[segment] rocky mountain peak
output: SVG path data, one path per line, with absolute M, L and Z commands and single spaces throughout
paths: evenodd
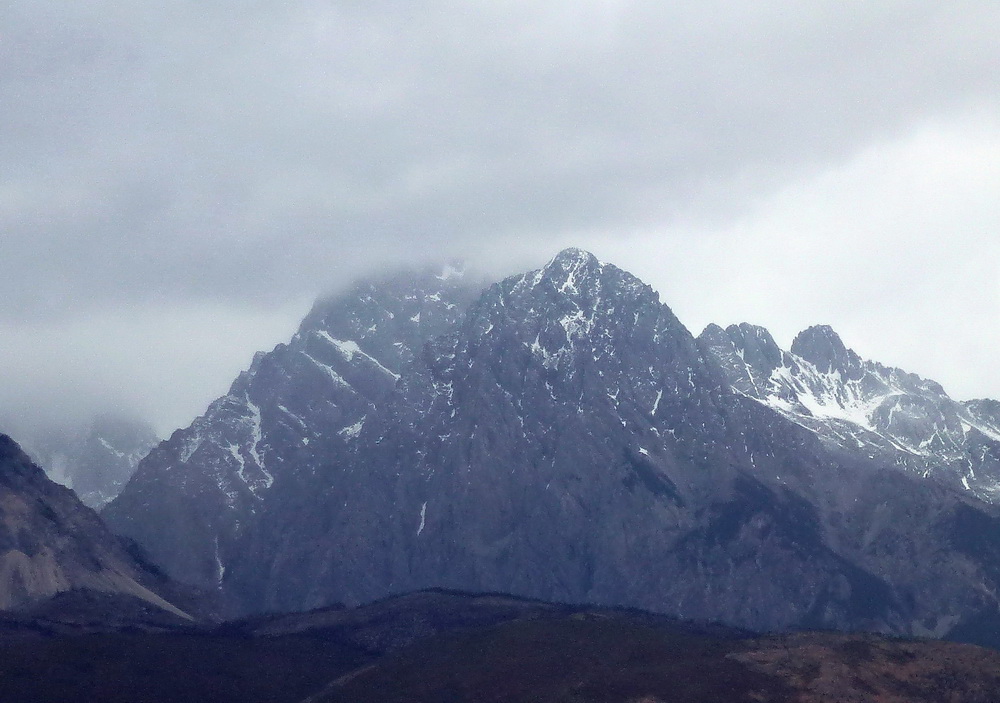
M 769 367 L 774 368 L 782 364 L 783 360 L 783 352 L 778 346 L 770 332 L 764 327 L 747 323 L 741 323 L 737 325 L 731 325 L 726 330 L 728 334 L 744 352 L 745 356 L 749 356 L 754 361 L 758 360 Z
M 355 603 L 429 586 L 509 593 L 556 600 L 649 607 L 687 617 L 720 619 L 750 627 L 872 627 L 900 633 L 944 634 L 958 619 L 996 611 L 996 514 L 974 507 L 974 499 L 891 465 L 903 453 L 937 462 L 942 447 L 992 451 L 990 428 L 935 396 L 930 386 L 900 371 L 860 361 L 827 326 L 801 333 L 793 353 L 780 350 L 767 330 L 749 324 L 709 328 L 697 342 L 648 285 L 585 252 L 570 248 L 539 269 L 495 283 L 465 306 L 432 288 L 414 291 L 413 280 L 362 285 L 321 306 L 296 338 L 255 362 L 246 397 L 229 397 L 146 460 L 130 487 L 105 514 L 120 529 L 143 543 L 171 574 L 217 589 L 236 612 L 311 608 L 333 602 Z M 273 472 L 274 486 L 250 495 L 245 488 L 258 468 Z M 967 537 L 966 554 L 955 553 L 956 536 Z M 425 327 L 438 303 L 442 324 Z M 986 474 L 993 458 L 969 466 Z
M 485 334 L 506 334 L 509 342 L 520 344 L 544 369 L 565 371 L 616 359 L 636 345 L 646 351 L 658 344 L 693 346 L 693 338 L 667 307 L 661 304 L 657 293 L 633 275 L 611 264 L 604 264 L 591 254 L 579 249 L 568 249 L 561 252 L 542 268 L 519 276 L 513 276 L 491 287 L 470 310 L 465 323 Z
M 971 411 L 979 415 L 986 417 L 990 417 L 998 424 L 1000 424 L 1000 401 L 986 398 L 965 401 L 961 404 Z
M 861 359 L 854 351 L 846 347 L 837 333 L 828 325 L 814 325 L 800 332 L 793 340 L 790 351 L 794 354 L 814 365 L 819 371 L 830 373 L 840 371 L 845 377 L 856 373 L 861 365 Z
M 588 314 L 602 310 L 606 313 L 622 313 L 621 303 L 659 306 L 659 296 L 655 291 L 631 274 L 613 265 L 603 263 L 592 254 L 582 249 L 569 248 L 562 251 L 541 268 L 519 276 L 513 276 L 497 285 L 503 293 L 506 304 L 513 300 L 525 301 L 530 314 L 537 309 L 553 311 L 580 311 Z
M 795 366 L 795 361 L 779 348 L 768 330 L 762 327 L 744 323 L 725 328 L 712 324 L 708 325 L 699 337 L 698 342 L 706 355 L 722 367 L 730 385 L 739 392 L 752 397 L 766 395 L 776 369 L 788 366 Z
M 553 257 L 542 270 L 567 272 L 570 270 L 578 270 L 582 268 L 600 268 L 603 264 L 598 260 L 596 256 L 589 252 L 579 248 L 571 247 L 562 250 Z
M 517 281 L 516 289 L 519 293 L 529 289 L 543 289 L 550 299 L 561 298 L 566 301 L 585 302 L 591 300 L 605 267 L 594 255 L 581 249 L 569 248 L 560 252 L 541 268 L 513 279 Z
M 698 341 L 723 372 L 732 388 L 767 405 L 829 442 L 849 451 L 906 469 L 971 493 L 990 502 L 1000 502 L 1000 405 L 993 401 L 955 402 L 939 384 L 908 372 L 863 359 L 847 347 L 829 326 L 819 324 L 798 334 L 789 353 L 778 349 L 765 329 L 744 325 L 727 327 L 709 326 Z

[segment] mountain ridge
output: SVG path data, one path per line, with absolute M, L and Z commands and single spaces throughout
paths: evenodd
M 403 280 L 361 281 L 343 295 L 318 300 L 288 344 L 279 344 L 270 353 L 258 352 L 249 368 L 235 379 L 227 395 L 215 400 L 204 414 L 152 450 L 118 498 L 106 507 L 101 515 L 118 532 L 138 540 L 169 574 L 204 589 L 218 587 L 242 531 L 254 520 L 276 482 L 297 480 L 298 472 L 310 472 L 310 456 L 327 451 L 339 451 L 371 411 L 374 402 L 392 390 L 401 368 L 416 354 L 424 339 L 451 325 L 459 307 L 474 294 L 477 284 L 466 280 L 456 267 L 413 272 Z
M 299 333 L 292 343 L 310 344 L 287 380 L 329 378 L 321 394 L 302 393 L 316 407 L 337 407 L 339 421 L 324 421 L 326 434 L 283 456 L 290 468 L 244 516 L 240 530 L 225 536 L 221 558 L 210 535 L 187 535 L 164 550 L 202 554 L 202 566 L 188 576 L 219 589 L 235 613 L 305 609 L 339 601 L 355 603 L 428 586 L 512 592 L 534 598 L 631 606 L 762 629 L 813 626 L 941 636 L 964 623 L 998 612 L 991 588 L 1000 578 L 991 565 L 998 538 L 965 539 L 965 525 L 1000 526 L 997 511 L 953 481 L 931 481 L 896 460 L 892 444 L 871 456 L 823 434 L 816 415 L 782 410 L 766 402 L 774 369 L 790 379 L 782 388 L 828 391 L 828 407 L 886 383 L 878 367 L 854 358 L 830 329 L 817 328 L 795 346 L 823 367 L 776 346 L 764 328 L 710 328 L 696 340 L 650 287 L 629 273 L 570 248 L 535 271 L 508 277 L 449 309 L 441 327 L 412 345 L 404 364 L 393 366 L 347 332 Z M 117 526 L 145 518 L 150 531 L 175 519 L 174 508 L 150 489 L 175 469 L 150 462 L 106 513 Z M 390 378 L 357 352 L 355 346 L 396 375 L 378 398 L 346 414 L 332 370 L 352 388 Z M 399 332 L 380 327 L 403 313 L 362 327 L 395 348 Z M 260 371 L 275 357 L 262 354 L 257 361 L 258 392 L 281 396 Z M 128 493 L 161 503 L 154 517 L 126 499 Z M 350 368 L 359 375 L 350 381 L 333 361 L 356 359 L 367 365 Z M 177 558 L 168 572 L 184 578 L 186 565 Z M 198 501 L 179 481 L 174 494 Z M 359 303 L 348 295 L 339 299 L 346 310 Z M 854 385 L 829 385 L 834 376 Z
M 970 492 L 980 499 L 992 503 L 1000 499 L 1000 405 L 994 401 L 952 401 L 939 383 L 899 369 L 864 360 L 845 345 L 830 326 L 814 326 L 797 334 L 789 351 L 780 350 L 766 329 L 744 323 L 723 329 L 716 325 L 708 326 L 699 338 L 704 350 L 713 356 L 735 390 L 774 409 L 829 442 Z

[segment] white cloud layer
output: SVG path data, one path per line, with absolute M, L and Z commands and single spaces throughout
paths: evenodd
M 839 164 L 776 191 L 739 218 L 720 227 L 680 229 L 699 236 L 680 237 L 678 230 L 646 231 L 617 242 L 595 235 L 590 246 L 650 282 L 696 335 L 707 323 L 727 324 L 746 321 L 767 326 L 786 349 L 797 332 L 812 324 L 829 323 L 863 356 L 940 380 L 956 398 L 1000 397 L 1000 375 L 993 371 L 994 350 L 1000 346 L 1000 151 L 1000 123 L 977 116 L 953 124 L 930 123 L 893 142 L 876 145 Z
M 498 272 L 539 264 L 564 244 L 582 244 L 648 279 L 694 330 L 707 321 L 756 321 L 773 329 L 781 342 L 809 323 L 832 322 L 860 352 L 938 379 L 959 396 L 1000 394 L 1000 380 L 986 351 L 998 342 L 997 279 L 1000 5 L 986 2 L 618 2 L 605 0 L 486 3 L 433 0 L 424 3 L 275 0 L 144 3 L 13 0 L 0 9 L 0 308 L 0 415 L 89 411 L 98 401 L 140 408 L 161 427 L 188 422 L 253 354 L 286 336 L 307 299 L 371 269 L 417 258 L 466 256 Z M 150 354 L 146 341 L 155 318 L 160 352 Z

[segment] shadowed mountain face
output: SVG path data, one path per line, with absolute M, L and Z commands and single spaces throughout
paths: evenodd
M 9 437 L 0 434 L 0 609 L 28 608 L 61 592 L 78 589 L 131 596 L 178 616 L 187 617 L 156 592 L 166 584 L 162 576 L 134 557 L 106 527 L 95 513 L 80 502 L 72 491 L 49 480 Z
M 385 319 L 311 332 L 323 315 L 312 314 L 291 344 L 262 357 L 194 427 L 180 431 L 147 460 L 122 496 L 105 512 L 112 524 L 147 544 L 177 578 L 219 585 L 231 608 L 243 612 L 302 609 L 337 601 L 356 603 L 427 586 L 507 592 L 550 600 L 624 605 L 765 629 L 808 625 L 938 635 L 997 610 L 1000 523 L 993 509 L 970 494 L 904 470 L 884 458 L 852 451 L 743 389 L 711 340 L 696 340 L 648 286 L 629 274 L 580 250 L 565 250 L 539 270 L 496 283 L 465 307 L 453 303 L 432 335 L 404 339 Z M 817 372 L 854 380 L 864 365 L 829 334 L 798 345 Z M 762 367 L 778 368 L 787 355 L 758 334 L 753 351 Z M 283 445 L 272 439 L 300 424 L 317 429 Z M 394 362 L 368 343 L 378 337 L 381 347 L 410 349 Z M 270 376 L 263 369 L 286 354 L 299 361 Z M 444 302 L 445 294 L 418 289 L 413 295 Z M 348 310 L 367 300 L 355 295 L 337 303 Z
M 378 404 L 394 388 L 402 368 L 413 360 L 426 340 L 451 328 L 480 287 L 466 281 L 461 271 L 449 266 L 438 272 L 424 272 L 386 281 L 361 283 L 341 296 L 317 302 L 292 340 L 254 358 L 252 366 L 235 380 L 228 394 L 213 402 L 205 414 L 157 446 L 141 464 L 123 493 L 101 513 L 114 530 L 139 541 L 170 575 L 203 588 L 217 588 L 239 548 L 235 545 L 282 481 L 297 484 L 308 479 L 317 461 L 342 454 Z

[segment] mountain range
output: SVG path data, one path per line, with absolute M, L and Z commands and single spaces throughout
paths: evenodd
M 876 630 L 905 635 L 982 637 L 983 624 L 1000 622 L 1000 510 L 993 506 L 1000 483 L 1000 405 L 993 401 L 953 402 L 938 384 L 859 358 L 827 327 L 809 328 L 785 352 L 762 327 L 709 327 L 696 339 L 651 289 L 629 273 L 572 248 L 539 269 L 486 286 L 451 267 L 363 282 L 341 295 L 318 302 L 290 342 L 260 355 L 205 414 L 154 448 L 102 515 L 114 530 L 138 541 L 172 578 L 216 591 L 230 614 L 308 609 L 336 602 L 355 604 L 430 586 L 509 593 L 547 600 L 625 606 L 760 629 L 811 627 Z
M 828 442 L 874 460 L 889 463 L 966 491 L 987 502 L 996 503 L 1000 497 L 1000 403 L 992 400 L 954 401 L 939 384 L 896 368 L 864 360 L 846 346 L 829 326 L 814 326 L 797 335 L 789 351 L 781 350 L 765 328 L 741 323 L 724 329 L 711 324 L 698 339 L 723 370 L 732 389 L 759 401 Z
M 140 420 L 105 413 L 98 415 L 88 422 L 68 428 L 47 426 L 27 428 L 15 435 L 21 445 L 36 464 L 44 468 L 51 479 L 74 490 L 85 505 L 98 510 L 117 496 L 134 472 L 138 464 L 160 441 L 152 427 Z

